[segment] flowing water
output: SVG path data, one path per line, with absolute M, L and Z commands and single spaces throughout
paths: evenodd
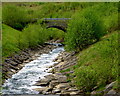
M 39 86 L 33 86 L 36 82 L 37 81 L 41 78 L 44 78 L 45 75 L 52 74 L 47 72 L 51 69 L 49 68 L 48 70 L 48 67 L 58 62 L 53 62 L 53 60 L 57 57 L 60 52 L 64 51 L 64 48 L 63 47 L 59 47 L 55 49 L 54 49 L 50 52 L 47 54 L 38 55 L 38 58 L 37 59 L 30 62 L 26 64 L 25 65 L 20 71 L 12 76 L 13 77 L 9 79 L 4 83 L 3 87 L 2 94 L 38 94 L 38 92 L 32 89 L 37 88 L 41 87 Z

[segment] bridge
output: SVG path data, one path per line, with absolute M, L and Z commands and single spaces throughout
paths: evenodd
M 43 23 L 46 27 L 47 28 L 56 28 L 61 30 L 65 32 L 66 32 L 67 27 L 68 23 L 68 21 L 72 18 L 44 18 L 42 22 L 42 25 Z

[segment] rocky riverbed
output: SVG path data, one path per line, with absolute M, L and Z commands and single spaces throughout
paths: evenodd
M 80 94 L 80 90 L 79 90 L 74 86 L 72 86 L 71 82 L 68 81 L 66 76 L 65 74 L 67 73 L 60 73 L 60 71 L 70 67 L 70 66 L 75 65 L 77 61 L 77 57 L 75 56 L 75 52 L 70 53 L 63 51 L 58 57 L 54 59 L 55 62 L 59 62 L 49 67 L 50 68 L 52 68 L 52 70 L 48 71 L 53 74 L 45 76 L 44 77 L 44 78 L 39 80 L 39 81 L 36 82 L 35 86 L 41 86 L 41 88 L 37 88 L 33 90 L 39 91 L 39 94 L 70 94 L 68 95 L 72 94 L 70 95 L 75 94 L 73 95 L 78 94 Z M 69 72 L 72 73 L 74 72 Z
M 48 71 L 50 67 L 51 68 L 53 69 L 49 71 L 50 75 L 43 76 L 45 77 L 41 79 L 41 78 L 37 81 L 36 82 L 33 86 L 38 86 L 38 88 L 36 88 L 32 89 L 39 92 L 39 94 L 46 94 L 44 95 L 51 94 L 58 94 L 67 95 L 65 94 L 78 96 L 81 94 L 83 94 L 80 96 L 83 96 L 84 92 L 83 91 L 78 89 L 74 86 L 73 81 L 71 82 L 69 82 L 68 77 L 67 78 L 66 74 L 71 73 L 71 74 L 75 72 L 73 71 L 69 71 L 61 73 L 60 71 L 67 69 L 76 64 L 77 64 L 77 61 L 78 57 L 77 57 L 75 52 L 70 52 L 62 51 L 59 56 L 52 61 L 58 62 L 53 65 L 48 67 Z M 50 52 L 52 50 L 58 46 L 54 46 L 54 44 L 50 45 L 52 44 L 49 45 L 49 43 L 47 43 L 42 46 L 40 46 L 40 45 L 35 48 L 33 48 L 27 49 L 13 56 L 8 57 L 5 61 L 3 65 L 3 70 L 4 78 L 7 79 L 12 77 L 12 75 L 16 73 L 24 67 L 26 63 L 27 63 L 36 59 L 39 53 L 39 55 L 41 54 Z M 116 94 L 113 96 L 119 96 L 119 92 L 118 94 L 113 88 L 114 85 L 116 81 L 106 85 L 106 87 L 101 91 L 94 91 L 89 94 L 92 96 L 94 96 L 96 94 L 101 94 L 105 96 L 108 94 Z M 51 43 L 53 42 L 52 40 Z
M 74 71 L 70 71 L 64 72 L 61 73 L 60 71 L 70 68 L 70 67 L 75 65 L 76 63 L 77 65 L 77 59 L 78 59 L 75 52 L 69 52 L 63 51 L 58 57 L 53 60 L 59 63 L 57 63 L 49 67 L 49 68 L 52 68 L 52 70 L 48 71 L 53 74 L 49 75 L 48 75 L 38 81 L 37 81 L 35 85 L 37 86 L 41 86 L 41 88 L 39 88 L 33 89 L 39 92 L 39 94 L 46 94 L 44 95 L 51 94 L 58 94 L 62 96 L 67 96 L 65 95 L 72 96 L 84 96 L 85 92 L 82 91 L 84 90 L 81 90 L 77 89 L 77 88 L 73 83 L 74 81 L 69 82 L 67 77 L 66 74 L 71 73 L 71 74 L 75 72 Z M 111 83 L 107 85 L 106 85 L 104 89 L 100 91 L 95 91 L 95 88 L 92 89 L 94 90 L 90 93 L 88 94 L 91 96 L 95 96 L 97 94 L 101 96 L 120 96 L 120 93 L 115 90 L 114 90 L 113 86 L 118 82 L 115 81 Z M 96 87 L 97 89 L 97 86 Z
M 52 50 L 58 46 L 51 45 L 45 44 L 43 45 L 39 45 L 33 48 L 29 48 L 17 53 L 14 55 L 10 56 L 6 58 L 2 58 L 4 59 L 4 61 L 2 65 L 2 70 L 3 78 L 6 79 L 11 78 L 12 75 L 16 73 L 23 68 L 25 64 L 33 60 L 35 60 L 35 59 L 39 53 L 39 55 L 41 54 L 50 52 Z M 48 41 L 51 42 L 55 42 L 53 41 Z M 4 79 L 3 82 L 4 84 Z

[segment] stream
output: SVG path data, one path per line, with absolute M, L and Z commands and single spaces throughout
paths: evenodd
M 3 86 L 2 94 L 38 94 L 40 93 L 32 89 L 39 88 L 42 86 L 33 86 L 36 82 L 37 81 L 41 79 L 39 78 L 44 78 L 45 74 L 46 75 L 52 74 L 47 72 L 50 70 L 51 70 L 51 68 L 47 68 L 50 66 L 58 62 L 53 62 L 53 61 L 60 53 L 60 52 L 64 51 L 64 48 L 62 47 L 58 47 L 54 49 L 47 54 L 38 55 L 37 58 L 37 59 L 25 64 L 25 66 L 17 73 L 11 76 L 13 77 L 7 80 L 6 81 Z

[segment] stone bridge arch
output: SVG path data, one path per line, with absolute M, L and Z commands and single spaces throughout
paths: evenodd
M 61 30 L 65 32 L 66 32 L 67 27 L 68 23 L 68 21 L 72 18 L 44 18 L 42 24 L 45 24 L 45 27 L 48 28 L 56 28 Z

